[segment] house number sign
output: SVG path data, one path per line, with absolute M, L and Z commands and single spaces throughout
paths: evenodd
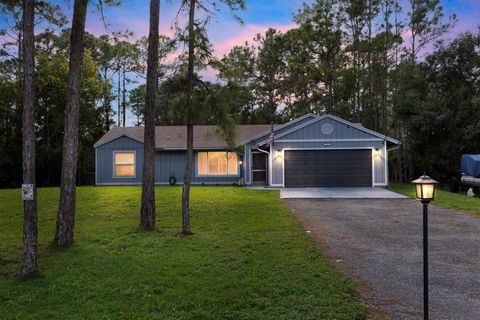
M 33 184 L 22 184 L 22 200 L 26 201 L 30 201 L 34 200 Z

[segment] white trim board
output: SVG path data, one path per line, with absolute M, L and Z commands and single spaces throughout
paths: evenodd
M 242 161 L 238 159 L 239 155 L 238 153 L 234 151 L 220 150 L 216 150 L 212 151 L 201 151 L 194 153 L 194 173 L 196 178 L 231 178 L 238 177 L 238 179 L 241 175 L 241 170 L 240 163 L 238 162 Z M 208 173 L 209 169 L 208 154 L 214 152 L 223 152 L 227 153 L 227 173 L 225 174 L 212 174 Z M 198 158 L 200 153 L 207 153 L 207 173 L 205 174 L 199 174 L 198 171 L 198 165 L 199 161 Z M 237 169 L 237 173 L 235 174 L 228 174 L 229 163 L 230 161 L 228 157 L 228 153 L 235 153 L 237 157 L 237 161 L 236 165 Z
M 142 182 L 117 182 L 107 183 L 109 182 L 98 183 L 98 186 L 133 186 L 142 185 Z M 237 180 L 237 182 L 191 182 L 191 185 L 210 185 L 208 186 L 223 185 L 228 186 L 239 185 Z M 155 185 L 170 185 L 170 183 L 168 182 L 155 182 Z M 177 180 L 176 185 L 179 186 L 183 184 L 183 182 L 178 182 Z
M 129 138 L 133 140 L 143 144 L 144 142 L 144 141 L 132 135 L 123 133 L 121 134 L 119 134 L 101 143 L 98 143 L 98 142 L 94 144 L 94 148 L 96 148 L 106 144 L 120 138 L 125 137 Z
M 329 114 L 326 114 L 321 116 L 316 116 L 316 118 L 311 121 L 307 122 L 303 124 L 290 129 L 276 136 L 274 141 L 280 141 L 276 139 L 278 139 L 291 133 L 297 131 L 317 122 L 324 119 L 328 118 L 364 132 L 377 137 L 381 141 L 385 140 L 395 144 L 399 144 L 400 142 L 394 139 L 387 136 L 371 130 L 364 127 L 348 121 L 334 116 Z M 356 141 L 361 141 L 361 139 L 350 139 Z M 300 140 L 299 142 L 304 142 L 305 140 Z M 258 143 L 261 144 L 263 143 Z
M 275 142 L 282 143 L 303 142 L 307 143 L 312 142 L 380 142 L 384 143 L 384 140 L 379 138 L 370 138 L 372 139 L 366 138 L 362 138 L 364 139 L 283 139 L 275 140 Z
M 272 176 L 272 159 L 273 157 L 272 152 L 273 152 L 271 144 L 270 144 L 269 148 L 268 159 L 268 178 L 269 186 L 272 186 L 272 181 L 273 183 Z
M 296 123 L 304 119 L 309 117 L 313 117 L 314 119 L 319 116 L 312 113 L 309 113 L 302 116 L 285 123 L 280 125 L 274 126 L 273 130 L 274 132 L 282 129 L 288 126 Z M 271 133 L 271 130 L 270 130 L 251 138 L 250 138 L 239 143 L 239 145 L 244 145 L 256 140 L 262 137 Z
M 98 157 L 97 152 L 98 154 L 97 150 L 99 150 L 95 148 L 95 185 L 99 184 L 98 183 Z
M 385 186 L 388 186 L 389 184 L 389 177 L 388 160 L 388 152 L 386 142 L 384 144 L 384 149 L 383 147 L 385 157 L 384 158 L 385 176 L 384 182 L 385 180 Z
M 294 127 L 282 133 L 277 136 L 274 135 L 274 142 L 279 140 L 277 140 L 277 139 L 288 134 L 296 131 L 305 127 L 318 121 L 320 121 L 319 120 L 318 116 L 314 116 L 316 117 L 310 121 L 304 123 L 299 126 Z M 259 145 L 259 146 L 264 144 L 269 140 L 267 139 L 266 139 L 256 144 Z
M 136 150 L 113 150 L 112 153 L 112 178 L 115 179 L 136 179 L 137 177 L 137 155 Z M 115 154 L 117 153 L 133 153 L 134 155 L 134 164 L 133 162 L 134 170 L 134 175 L 132 176 L 117 176 L 115 170 L 116 172 Z
M 371 150 L 372 172 L 372 187 L 379 186 L 386 186 L 385 182 L 383 183 L 376 183 L 375 180 L 375 167 L 374 156 L 375 148 L 371 147 L 344 147 L 322 148 L 321 147 L 315 148 L 303 148 L 299 147 L 301 148 L 286 148 L 282 149 L 282 167 L 283 165 L 282 172 L 282 183 L 283 181 L 282 186 L 285 187 L 285 151 L 294 151 L 299 150 L 297 151 L 306 150 L 320 150 L 318 151 L 325 150 Z M 385 166 L 389 165 L 387 164 L 389 163 L 385 162 Z

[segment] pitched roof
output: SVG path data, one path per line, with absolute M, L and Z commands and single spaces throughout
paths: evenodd
M 322 115 L 313 115 L 314 119 L 310 121 L 297 126 L 295 126 L 288 130 L 277 135 L 275 135 L 275 139 L 277 139 L 308 126 L 312 125 L 314 123 L 326 118 L 330 118 L 331 119 L 347 125 L 361 131 L 381 139 L 387 141 L 389 144 L 398 146 L 401 143 L 397 140 L 392 138 L 385 135 L 366 128 L 360 123 L 353 123 L 338 117 L 334 116 L 330 114 L 324 114 Z M 296 119 L 286 124 L 292 123 L 298 119 Z M 264 141 L 259 143 L 262 144 L 266 142 Z
M 186 126 L 155 126 L 155 148 L 160 149 L 186 149 L 186 135 L 187 133 Z M 228 144 L 218 131 L 218 127 L 213 125 L 199 125 L 194 127 L 194 148 L 228 148 Z M 114 127 L 106 133 L 95 143 L 94 147 L 97 147 L 122 136 L 125 136 L 143 143 L 144 131 L 144 127 Z M 237 125 L 235 128 L 235 144 L 239 143 L 261 134 L 270 131 L 272 125 L 264 124 L 259 125 Z

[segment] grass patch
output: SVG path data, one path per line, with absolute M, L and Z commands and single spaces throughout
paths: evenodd
M 0 314 L 3 319 L 364 319 L 366 311 L 350 280 L 329 264 L 279 199 L 277 192 L 230 187 L 193 187 L 191 195 L 191 207 L 193 236 L 179 237 L 181 201 L 181 187 L 157 187 L 157 231 L 148 233 L 138 231 L 140 187 L 79 187 L 77 194 L 76 241 L 74 247 L 67 249 L 55 249 L 49 246 L 54 234 L 56 212 L 59 194 L 58 188 L 39 189 L 39 244 L 40 248 L 39 275 L 30 280 L 21 280 L 18 276 L 22 237 L 22 206 L 19 190 L 0 190 Z
M 480 198 L 469 197 L 465 194 L 461 193 L 454 193 L 444 190 L 436 188 L 435 198 L 432 203 L 436 205 L 448 208 L 466 211 L 478 214 L 480 214 Z M 393 183 L 390 185 L 393 191 L 394 191 L 412 198 L 415 198 L 415 190 L 413 184 L 403 184 Z

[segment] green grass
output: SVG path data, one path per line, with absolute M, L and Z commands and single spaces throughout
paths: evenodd
M 18 276 L 22 234 L 22 210 L 19 190 L 0 190 L 0 319 L 272 319 L 364 319 L 366 310 L 351 281 L 330 264 L 288 211 L 276 192 L 229 187 L 192 187 L 191 206 L 193 236 L 185 237 L 179 236 L 181 187 L 157 187 L 157 232 L 146 233 L 138 230 L 140 187 L 79 187 L 77 194 L 76 243 L 70 249 L 55 249 L 49 245 L 53 237 L 59 190 L 55 188 L 39 189 L 39 244 L 40 248 L 39 275 L 31 279 L 21 280 Z
M 459 193 L 454 193 L 444 190 L 436 188 L 435 198 L 432 203 L 436 205 L 448 208 L 466 211 L 478 214 L 480 214 L 480 198 L 469 197 L 465 194 Z M 405 184 L 391 183 L 392 191 L 394 191 L 412 198 L 415 198 L 415 187 L 411 184 Z

